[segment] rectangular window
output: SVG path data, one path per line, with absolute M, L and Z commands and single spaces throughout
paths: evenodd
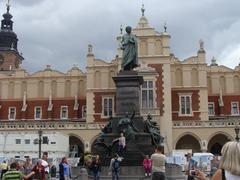
M 25 144 L 30 144 L 30 139 L 25 139 Z
M 82 118 L 85 119 L 86 117 L 86 105 L 82 106 Z
M 61 116 L 60 114 L 61 119 L 67 119 L 68 117 L 68 106 L 61 106 Z
M 16 118 L 16 107 L 9 107 L 9 111 L 8 118 L 10 120 L 15 120 Z
M 211 116 L 215 115 L 214 107 L 214 103 L 212 102 L 210 103 L 208 103 L 208 115 Z
M 42 117 L 42 108 L 38 106 L 36 107 L 35 108 L 35 112 L 34 116 L 35 120 L 40 120 Z
M 231 114 L 234 115 L 239 115 L 239 103 L 237 102 L 231 102 Z
M 21 139 L 15 139 L 16 144 L 21 144 Z
M 143 85 L 142 86 L 142 108 L 153 108 L 153 81 L 144 81 Z
M 191 106 L 191 96 L 189 95 L 181 95 L 180 98 L 180 114 L 183 115 L 191 115 L 192 111 Z
M 103 116 L 108 117 L 112 116 L 113 114 L 113 98 L 111 97 L 104 97 L 103 100 Z

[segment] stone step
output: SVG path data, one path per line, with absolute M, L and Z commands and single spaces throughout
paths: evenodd
M 151 180 L 151 177 L 137 176 L 119 176 L 119 180 Z M 112 179 L 112 176 L 100 176 L 100 179 L 102 180 L 103 179 L 107 179 L 105 180 L 109 179 Z M 93 179 L 93 176 L 89 176 L 89 180 Z

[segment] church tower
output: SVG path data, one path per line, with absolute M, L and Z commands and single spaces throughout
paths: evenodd
M 17 36 L 14 32 L 13 29 L 13 25 L 12 16 L 9 11 L 10 11 L 10 7 L 9 0 L 8 0 L 7 7 L 7 12 L 3 14 L 3 18 L 1 22 L 0 39 L 0 71 L 11 71 L 17 69 L 22 62 L 23 58 L 24 59 L 18 51 L 17 46 L 18 40 Z

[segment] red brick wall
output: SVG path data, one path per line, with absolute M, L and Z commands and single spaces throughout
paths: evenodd
M 172 93 L 172 120 L 200 120 L 199 103 L 200 102 L 199 95 L 199 90 L 172 90 L 171 95 Z M 177 93 L 192 93 L 192 106 L 193 116 L 179 116 L 179 94 Z M 194 111 L 198 111 L 199 112 L 194 112 Z
M 49 101 L 47 100 L 41 100 L 37 99 L 39 100 L 27 100 L 27 110 L 24 112 L 21 111 L 22 107 L 22 100 L 17 101 L 0 101 L 1 106 L 0 113 L 0 120 L 6 120 L 8 119 L 8 115 L 9 107 L 16 107 L 16 119 L 34 119 L 34 110 L 35 106 L 39 106 L 42 107 L 42 119 L 59 119 L 60 117 L 61 106 L 68 106 L 68 118 L 71 119 L 78 118 L 82 118 L 82 106 L 86 105 L 86 99 L 78 99 L 79 107 L 79 109 L 75 111 L 74 108 L 74 104 L 75 100 L 73 99 L 68 99 L 54 100 L 52 101 L 53 105 L 52 111 L 47 111 Z
M 156 93 L 157 97 L 156 102 L 157 100 L 157 105 L 160 109 L 160 115 L 163 115 L 164 113 L 163 109 L 164 105 L 163 103 L 164 99 L 163 84 L 163 65 L 161 64 L 150 64 L 149 66 L 153 68 L 155 68 L 155 69 L 159 75 L 156 82 L 156 88 L 157 86 Z
M 219 116 L 220 115 L 231 115 L 231 102 L 238 102 L 240 107 L 240 95 L 227 95 L 222 97 L 224 105 L 223 107 L 219 107 L 219 103 L 218 102 L 219 96 L 208 96 L 208 102 L 214 102 L 215 110 L 215 115 Z M 239 110 L 240 112 L 240 109 Z
M 114 112 L 116 112 L 116 105 L 115 101 L 116 97 L 115 98 L 116 93 L 114 92 L 94 92 L 94 113 L 97 113 L 94 116 L 94 121 L 106 121 L 109 119 L 107 118 L 101 118 L 102 108 L 102 96 L 114 96 Z

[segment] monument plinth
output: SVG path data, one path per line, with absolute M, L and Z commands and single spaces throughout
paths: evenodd
M 131 114 L 135 111 L 135 115 L 140 115 L 140 109 L 139 105 L 140 105 L 139 101 L 140 93 L 140 86 L 142 85 L 143 81 L 143 77 L 138 75 L 136 71 L 120 71 L 120 72 L 117 76 L 113 77 L 113 79 L 116 85 L 116 115 L 119 116 L 124 116 L 127 114 Z

